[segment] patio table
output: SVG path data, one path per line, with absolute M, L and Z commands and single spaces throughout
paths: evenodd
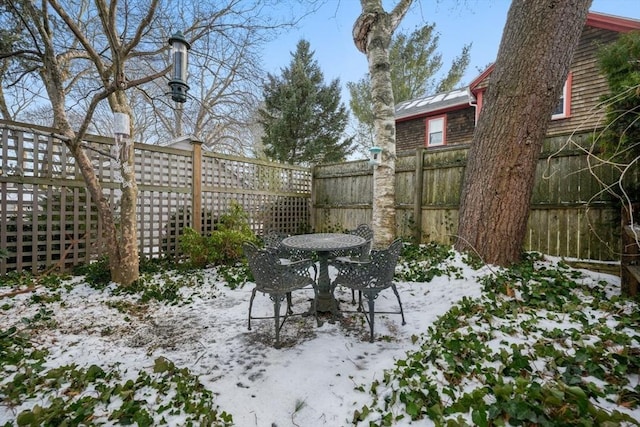
M 366 240 L 359 236 L 351 234 L 337 233 L 312 233 L 314 234 L 293 235 L 282 240 L 282 245 L 290 249 L 307 252 L 314 252 L 318 255 L 319 265 L 317 310 L 323 312 L 331 312 L 336 315 L 337 310 L 337 306 L 333 298 L 328 270 L 328 262 L 329 254 L 333 251 L 339 250 L 354 249 L 366 244 Z

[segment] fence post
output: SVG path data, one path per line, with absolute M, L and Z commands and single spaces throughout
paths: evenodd
M 424 155 L 425 148 L 421 147 L 416 149 L 415 168 L 414 198 L 414 224 L 415 228 L 414 233 L 414 237 L 415 243 L 419 245 L 422 240 L 422 202 L 423 184 L 424 176 L 423 178 Z
M 202 141 L 194 139 L 190 137 L 189 141 L 192 145 L 192 201 L 192 216 L 191 221 L 193 230 L 200 234 L 202 231 L 202 153 Z
M 317 198 L 316 186 L 314 182 L 316 175 L 316 165 L 312 165 L 310 170 L 311 174 L 311 192 L 309 204 L 310 222 L 311 231 L 318 232 L 316 220 L 316 210 L 317 202 L 316 198 Z
M 638 234 L 636 227 L 638 223 L 638 214 L 640 211 L 640 203 L 630 203 L 632 204 L 622 206 L 621 236 L 622 244 L 622 250 L 620 267 L 621 285 L 622 294 L 626 296 L 636 296 L 639 290 L 640 280 L 640 248 Z

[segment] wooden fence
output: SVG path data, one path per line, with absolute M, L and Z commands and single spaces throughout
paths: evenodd
M 547 139 L 539 159 L 526 240 L 526 249 L 563 257 L 607 261 L 620 260 L 620 206 L 610 194 L 602 191 L 603 185 L 615 182 L 618 178 L 613 168 L 597 161 L 575 145 L 566 145 L 566 136 Z M 453 243 L 457 230 L 458 210 L 468 149 L 468 145 L 438 149 L 419 150 L 415 153 L 399 155 L 396 164 L 396 208 L 398 235 L 415 238 L 422 242 L 435 241 L 445 243 Z M 316 166 L 313 173 L 312 222 L 316 230 L 354 228 L 358 223 L 371 223 L 371 211 L 373 176 L 372 167 L 365 161 Z M 581 146 L 588 146 L 588 135 L 573 136 L 573 141 Z M 626 178 L 638 183 L 638 172 Z
M 135 144 L 135 169 L 138 188 L 138 234 L 140 251 L 148 256 L 175 255 L 178 237 L 184 227 L 191 226 L 205 233 L 212 230 L 219 216 L 227 211 L 232 201 L 238 202 L 249 215 L 251 228 L 259 235 L 270 228 L 292 233 L 309 230 L 310 214 L 311 174 L 309 169 L 250 159 L 204 152 L 197 141 L 190 150 Z M 54 129 L 0 120 L 0 247 L 6 254 L 0 258 L 0 275 L 15 270 L 38 271 L 57 263 L 66 268 L 89 261 L 102 253 L 102 224 L 75 161 Z M 113 142 L 111 138 L 88 136 L 84 142 L 104 191 L 112 206 L 117 207 L 120 194 L 117 170 L 109 155 Z
M 257 235 L 272 229 L 292 233 L 346 229 L 371 222 L 372 170 L 367 161 L 316 166 L 313 170 L 251 159 L 204 152 L 195 141 L 190 150 L 135 144 L 136 176 L 138 187 L 138 234 L 140 251 L 148 256 L 175 255 L 181 230 L 187 225 L 208 233 L 234 200 L 249 213 L 251 227 Z M 0 120 L 0 249 L 8 255 L 0 257 L 0 275 L 16 269 L 38 271 L 61 262 L 65 268 L 90 261 L 102 252 L 102 224 L 73 158 L 56 132 L 52 129 Z M 565 137 L 547 140 L 539 161 L 525 248 L 564 257 L 604 261 L 620 259 L 620 207 L 608 193 L 602 191 L 602 184 L 616 182 L 615 170 L 587 156 L 584 150 L 564 147 Z M 455 146 L 398 156 L 396 164 L 396 204 L 398 235 L 451 244 L 457 231 L 458 207 L 468 146 Z M 117 169 L 108 155 L 113 144 L 112 138 L 87 136 L 85 144 L 107 198 L 117 208 L 120 195 Z M 637 183 L 640 174 L 637 170 L 626 178 Z M 584 145 L 588 144 L 588 136 L 573 139 Z

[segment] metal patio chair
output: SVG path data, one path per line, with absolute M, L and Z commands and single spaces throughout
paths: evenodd
M 358 310 L 363 311 L 362 302 L 363 296 L 368 302 L 368 312 L 363 312 L 370 328 L 370 342 L 373 342 L 374 332 L 375 301 L 380 292 L 390 287 L 396 296 L 399 306 L 399 311 L 389 312 L 377 312 L 379 313 L 400 314 L 402 318 L 402 325 L 406 324 L 400 297 L 393 279 L 397 262 L 402 248 L 402 243 L 401 239 L 397 239 L 386 249 L 372 250 L 367 260 L 359 260 L 347 258 L 336 258 L 333 265 L 338 269 L 338 274 L 332 283 L 332 292 L 338 284 L 359 292 Z
M 314 296 L 311 309 L 319 326 L 316 305 L 318 291 L 316 285 L 315 278 L 310 275 L 309 270 L 313 266 L 313 261 L 308 259 L 288 262 L 282 262 L 276 253 L 265 249 L 260 249 L 250 242 L 245 242 L 242 246 L 256 285 L 252 291 L 249 307 L 248 322 L 248 329 L 251 330 L 251 319 L 274 319 L 275 325 L 275 347 L 280 348 L 280 330 L 289 316 L 295 314 L 291 307 L 290 296 L 292 291 L 303 289 L 311 285 L 314 291 Z M 274 316 L 258 317 L 252 316 L 252 311 L 254 299 L 257 292 L 267 294 L 274 303 Z M 280 314 L 282 302 L 287 298 L 287 308 L 284 315 Z
M 282 244 L 282 240 L 290 236 L 289 234 L 273 230 L 268 232 L 268 233 L 261 237 L 265 249 L 275 253 L 283 263 L 288 263 L 304 259 L 307 259 L 306 254 L 283 246 Z M 289 309 L 293 306 L 290 292 L 287 296 L 287 302 Z M 314 271 L 314 277 L 317 277 L 318 271 L 314 261 L 311 267 Z
M 360 247 L 354 250 L 338 251 L 331 253 L 330 258 L 332 260 L 339 259 L 343 259 L 346 257 L 358 259 L 362 261 L 367 259 L 370 253 L 372 245 L 374 232 L 370 226 L 366 224 L 360 224 L 355 229 L 348 231 L 349 234 L 353 234 L 361 237 L 365 239 L 366 243 Z M 352 288 L 352 304 L 356 305 L 355 292 Z
M 289 254 L 287 249 L 282 246 L 282 240 L 290 235 L 282 232 L 271 230 L 261 238 L 265 248 L 269 250 L 273 251 L 278 254 L 282 258 L 288 258 Z
M 294 260 L 306 259 L 308 254 L 285 247 L 282 244 L 282 240 L 290 236 L 289 234 L 273 230 L 261 237 L 265 248 L 276 253 L 281 259 Z

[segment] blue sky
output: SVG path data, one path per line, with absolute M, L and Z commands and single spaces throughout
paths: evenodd
M 440 37 L 438 50 L 443 56 L 443 74 L 448 69 L 453 58 L 458 55 L 465 44 L 472 43 L 470 64 L 462 82 L 466 85 L 479 74 L 478 70 L 495 61 L 510 2 L 505 0 L 416 0 L 399 28 L 410 32 L 418 26 L 434 22 Z M 323 6 L 315 13 L 305 18 L 297 29 L 287 32 L 268 45 L 264 53 L 266 71 L 279 75 L 281 68 L 288 66 L 297 43 L 302 38 L 308 40 L 327 82 L 339 77 L 343 90 L 342 101 L 348 103 L 347 82 L 360 80 L 367 71 L 366 57 L 355 48 L 351 35 L 352 26 L 361 11 L 360 0 L 326 0 Z M 594 0 L 590 11 L 640 19 L 640 5 L 638 0 Z M 383 0 L 386 11 L 396 4 L 398 0 Z

